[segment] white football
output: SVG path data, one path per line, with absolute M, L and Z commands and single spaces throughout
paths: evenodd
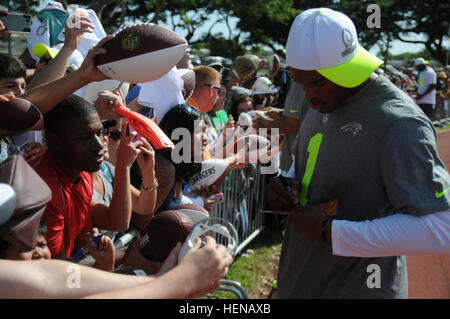
M 239 115 L 238 124 L 239 126 L 244 127 L 251 127 L 253 122 L 252 121 L 252 117 L 248 114 L 245 112 L 244 112 Z
M 206 213 L 198 210 L 192 209 L 186 209 L 182 208 L 184 209 L 178 209 L 176 210 L 184 214 L 190 218 L 194 224 L 201 220 L 209 218 L 209 215 Z
M 275 54 L 273 54 L 269 60 L 268 63 L 268 69 L 271 73 L 277 68 L 280 66 L 280 61 L 279 57 Z
M 248 135 L 241 138 L 236 142 L 238 157 L 239 161 L 243 161 L 244 158 L 247 158 L 250 163 L 267 162 L 267 160 L 271 155 L 270 146 L 271 146 L 270 142 L 267 138 L 258 135 L 252 134 L 253 135 Z
M 252 120 L 256 119 L 259 116 L 264 116 L 264 112 L 260 110 L 252 110 L 247 112 L 246 113 L 250 116 Z
M 111 91 L 116 88 L 119 87 L 124 97 L 128 95 L 129 85 L 131 84 L 122 82 L 115 80 L 103 80 L 105 81 L 92 82 L 88 84 L 85 88 L 83 98 L 89 102 L 94 103 L 98 98 L 98 93 L 104 90 Z
M 151 24 L 142 24 L 125 28 L 115 35 L 115 38 L 105 43 L 102 48 L 106 49 L 109 53 L 98 55 L 94 61 L 98 69 L 107 76 L 116 80 L 131 83 L 144 83 L 156 80 L 169 72 L 181 59 L 184 55 L 187 47 L 187 41 L 181 36 L 175 32 L 163 27 Z
M 266 149 L 270 146 L 270 141 L 266 138 L 262 136 L 254 134 L 250 134 L 252 135 L 248 135 L 241 138 L 237 141 L 238 149 L 241 149 L 240 145 L 245 145 L 245 149 L 249 152 L 257 150 Z
M 203 186 L 208 186 L 215 185 L 216 189 L 223 185 L 226 177 L 228 168 L 228 164 L 226 161 L 219 159 L 210 159 L 202 162 L 202 167 L 201 172 L 193 176 L 190 181 L 190 188 L 194 190 L 199 190 Z

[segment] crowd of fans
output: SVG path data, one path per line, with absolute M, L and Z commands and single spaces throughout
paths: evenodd
M 189 179 L 201 170 L 201 161 L 216 158 L 226 161 L 231 169 L 239 169 L 248 164 L 248 158 L 238 150 L 228 151 L 245 132 L 240 118 L 243 113 L 251 114 L 252 128 L 278 128 L 283 137 L 281 157 L 279 168 L 287 173 L 292 166 L 290 148 L 299 128 L 300 118 L 308 108 L 305 98 L 290 79 L 290 70 L 282 64 L 269 70 L 269 57 L 263 58 L 250 54 L 237 57 L 198 57 L 187 52 L 174 71 L 180 79 L 191 70 L 195 77 L 195 85 L 189 89 L 186 84 L 166 106 L 146 107 L 144 93 L 156 88 L 150 84 L 130 83 L 126 92 L 119 88 L 99 91 L 97 100 L 92 103 L 76 92 L 90 83 L 107 79 L 92 65 L 95 55 L 106 53 L 100 47 L 108 37 L 98 43 L 78 65 L 71 60 L 84 36 L 91 32 L 92 20 L 84 18 L 82 28 L 75 30 L 65 27 L 65 39 L 54 48 L 41 44 L 42 50 L 33 50 L 35 66 L 27 68 L 22 60 L 0 53 L 0 92 L 3 103 L 20 96 L 33 103 L 44 116 L 25 132 L 1 129 L 2 163 L 14 155 L 20 154 L 49 187 L 52 196 L 42 214 L 37 233 L 30 232 L 27 236 L 36 236 L 35 246 L 25 250 L 0 233 L 0 258 L 12 260 L 53 259 L 71 260 L 81 248 L 95 260 L 90 266 L 111 272 L 130 267 L 141 268 L 160 276 L 175 265 L 172 260 L 162 263 L 146 259 L 139 251 L 139 235 L 131 244 L 116 250 L 113 243 L 131 229 L 143 230 L 152 217 L 164 211 L 181 209 L 187 207 L 209 214 L 217 200 L 210 197 L 221 190 L 206 187 L 194 192 L 189 189 Z M 189 161 L 179 163 L 174 161 L 170 150 L 156 150 L 112 110 L 118 106 L 126 107 L 154 119 L 170 138 L 175 128 L 186 128 L 191 134 L 192 150 L 199 149 L 200 154 L 193 151 Z M 377 70 L 416 100 L 421 81 L 420 74 L 426 61 L 415 60 L 400 68 L 391 67 Z M 202 273 L 210 273 L 208 286 L 200 282 L 188 294 L 201 291 L 200 295 L 217 288 L 217 280 L 225 274 L 231 263 L 229 256 L 209 239 L 209 248 L 216 261 L 203 264 Z M 435 95 L 436 100 L 429 115 L 434 120 L 446 120 L 449 116 L 449 76 L 447 69 L 432 71 L 438 74 L 430 93 Z M 203 262 L 200 245 L 186 262 L 197 266 Z M 172 78 L 168 77 L 161 80 L 168 84 Z M 102 233 L 101 241 L 93 242 Z M 29 51 L 21 57 L 32 56 Z
M 418 88 L 420 84 L 420 77 L 422 70 L 422 66 L 431 70 L 433 89 L 429 97 L 433 103 L 425 103 L 428 104 L 432 104 L 431 110 L 427 111 L 426 113 L 433 121 L 436 127 L 445 126 L 450 116 L 450 106 L 448 102 L 450 98 L 449 87 L 449 70 L 445 67 L 431 67 L 425 59 L 421 58 L 409 60 L 403 67 L 395 67 L 391 65 L 388 65 L 384 68 L 379 70 L 380 74 L 383 74 L 389 78 L 394 84 L 405 92 L 420 105 L 421 103 L 418 97 Z

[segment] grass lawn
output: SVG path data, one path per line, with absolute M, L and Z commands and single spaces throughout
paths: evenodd
M 280 232 L 274 231 L 266 228 L 246 247 L 241 255 L 235 258 L 235 261 L 231 267 L 225 279 L 236 281 L 240 283 L 246 291 L 250 299 L 267 299 L 271 291 L 273 283 L 276 280 L 278 271 L 278 264 L 281 250 L 282 236 Z M 219 290 L 208 296 L 208 298 L 233 299 L 238 297 L 233 293 Z
M 436 131 L 445 130 L 450 129 L 450 124 L 447 124 L 447 125 L 441 128 L 441 127 L 436 128 Z

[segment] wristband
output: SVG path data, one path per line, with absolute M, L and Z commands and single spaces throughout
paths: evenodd
M 158 188 L 159 184 L 158 186 L 158 182 L 156 178 L 155 180 L 155 184 L 151 187 L 148 187 L 148 188 L 144 186 L 144 184 L 141 185 L 142 190 L 147 191 L 153 191 Z

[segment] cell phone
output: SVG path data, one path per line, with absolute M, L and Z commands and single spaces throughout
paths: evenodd
M 7 29 L 7 30 L 18 33 L 27 33 L 31 31 L 31 23 L 32 17 L 30 14 L 20 13 L 6 12 L 8 13 L 2 12 L 0 12 L 0 19 L 3 23 Z

